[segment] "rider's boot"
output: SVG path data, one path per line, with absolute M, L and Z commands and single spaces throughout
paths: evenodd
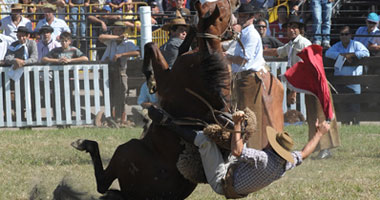
M 186 141 L 190 143 L 194 143 L 195 137 L 197 136 L 197 132 L 195 130 L 191 129 L 187 129 L 180 126 L 174 123 L 173 122 L 173 121 L 163 110 L 159 109 L 154 106 L 150 106 L 148 109 L 148 114 L 154 123 L 164 126 L 168 128 L 174 132 L 180 137 Z

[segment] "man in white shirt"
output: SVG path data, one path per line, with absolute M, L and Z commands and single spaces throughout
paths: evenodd
M 140 55 L 139 49 L 133 42 L 129 41 L 124 34 L 126 27 L 124 23 L 120 21 L 114 22 L 114 27 L 112 30 L 112 35 L 106 34 L 101 34 L 99 37 L 99 41 L 103 43 L 107 46 L 106 50 L 101 60 L 109 63 L 110 89 L 111 106 L 114 111 L 113 114 L 114 119 L 121 124 L 126 124 L 126 113 L 125 109 L 127 90 L 128 89 L 127 82 L 127 76 L 126 72 L 127 64 L 127 60 L 132 57 L 136 57 Z
M 21 4 L 13 4 L 11 7 L 11 12 L 10 16 L 4 17 L 6 18 L 1 19 L 1 23 L 0 30 L 2 30 L 4 35 L 5 35 L 9 36 L 13 38 L 13 40 L 17 40 L 17 35 L 15 31 L 17 31 L 18 27 L 23 26 L 25 26 L 28 30 L 30 33 L 32 30 L 32 25 L 30 20 L 22 16 L 21 15 L 22 11 L 22 7 Z
M 4 58 L 6 54 L 7 50 L 10 45 L 11 44 L 15 41 L 12 37 L 4 35 L 5 34 L 0 34 L 0 61 L 4 60 Z
M 43 10 L 45 18 L 39 21 L 35 29 L 35 32 L 39 32 L 40 28 L 45 25 L 47 25 L 51 26 L 54 30 L 52 34 L 52 38 L 59 40 L 59 35 L 63 32 L 69 32 L 70 34 L 71 30 L 70 29 L 64 20 L 56 18 L 55 15 L 56 10 L 56 6 L 48 3 L 49 4 L 45 4 Z

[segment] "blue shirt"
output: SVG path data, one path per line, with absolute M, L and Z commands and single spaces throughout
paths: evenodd
M 158 100 L 155 93 L 154 94 L 150 94 L 148 89 L 147 84 L 148 83 L 144 82 L 140 89 L 140 93 L 138 97 L 137 104 L 140 105 L 145 102 L 156 103 L 158 102 Z
M 356 57 L 360 59 L 364 57 L 369 57 L 370 55 L 368 50 L 362 43 L 357 41 L 351 40 L 347 47 L 348 48 L 343 47 L 342 42 L 339 42 L 335 44 L 330 48 L 326 51 L 325 56 L 332 59 L 336 60 L 340 54 L 345 53 L 355 53 Z M 340 70 L 337 68 L 334 69 L 334 75 L 337 76 L 358 76 L 362 75 L 363 71 L 363 66 L 359 65 L 360 66 L 343 66 Z M 352 84 L 354 85 L 349 85 L 347 86 L 360 93 L 360 84 Z
M 373 35 L 380 31 L 379 30 L 377 27 L 370 33 L 368 33 L 368 28 L 365 26 L 361 26 L 363 27 L 359 27 L 355 34 L 356 35 Z M 357 41 L 361 42 L 365 47 L 368 47 L 368 44 L 371 39 L 371 37 L 354 37 L 354 40 Z
M 241 66 L 237 64 L 232 63 L 232 72 L 236 73 L 239 72 L 251 70 L 254 71 L 259 71 L 264 68 L 265 62 L 263 55 L 263 49 L 261 37 L 257 31 L 254 27 L 254 25 L 249 25 L 242 30 L 241 37 L 241 41 L 244 46 L 245 50 L 245 55 L 243 49 L 239 44 L 237 44 L 234 52 L 234 56 L 239 56 L 245 59 L 247 62 Z

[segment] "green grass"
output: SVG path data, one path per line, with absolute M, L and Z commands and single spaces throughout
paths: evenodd
M 102 157 L 105 163 L 110 159 L 116 147 L 132 138 L 140 137 L 141 128 L 125 129 L 74 128 L 72 128 L 74 129 L 47 130 L 1 131 L 0 136 L 0 200 L 28 199 L 30 191 L 37 184 L 42 191 L 46 193 L 45 199 L 52 199 L 52 192 L 63 178 L 69 180 L 75 187 L 92 195 L 97 196 L 95 181 L 91 161 L 88 154 L 74 150 L 69 144 L 73 141 L 80 138 L 85 138 L 98 141 Z M 354 199 L 380 199 L 380 126 L 372 125 L 363 125 L 361 126 L 346 126 L 340 127 L 340 133 L 342 146 L 333 150 L 333 158 L 325 160 L 317 160 L 307 159 L 303 164 L 291 171 L 287 172 L 285 176 L 262 190 L 250 195 L 245 199 Z M 224 199 L 223 197 L 215 194 L 207 184 L 200 184 L 188 199 Z M 286 128 L 296 142 L 296 149 L 301 149 L 307 141 L 307 126 L 302 126 Z

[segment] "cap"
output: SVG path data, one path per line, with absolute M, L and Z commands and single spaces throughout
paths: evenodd
M 149 5 L 152 7 L 157 7 L 158 5 L 156 1 L 152 1 Z
M 52 3 L 46 3 L 48 4 L 44 4 L 43 8 L 45 9 L 45 8 L 49 9 L 53 9 L 51 10 L 56 11 L 56 5 L 50 4 Z
M 112 11 L 111 7 L 108 5 L 104 5 L 102 9 L 107 11 L 110 12 Z
M 379 21 L 379 16 L 375 13 L 373 12 L 369 14 L 367 18 L 367 21 L 374 22 L 374 23 L 378 23 Z
M 21 4 L 12 4 L 11 9 L 12 10 L 22 10 L 23 9 Z

